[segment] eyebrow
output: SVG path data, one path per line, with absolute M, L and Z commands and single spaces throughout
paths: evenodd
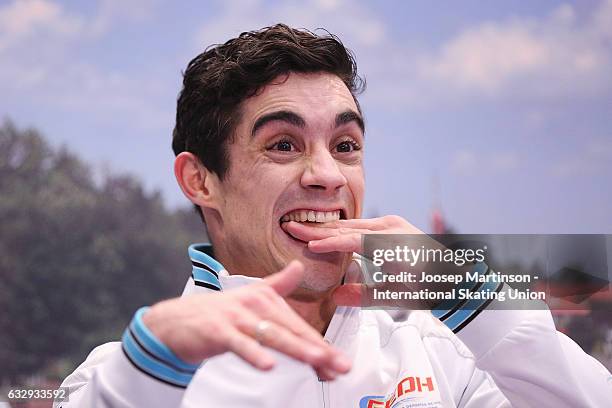
M 335 127 L 339 127 L 348 123 L 355 122 L 359 127 L 364 134 L 365 130 L 365 126 L 364 121 L 360 114 L 352 110 L 347 110 L 337 115 L 335 122 Z
M 291 111 L 281 110 L 264 115 L 257 119 L 252 128 L 251 135 L 254 136 L 258 130 L 270 122 L 279 121 L 288 123 L 292 125 L 300 128 L 304 128 L 306 124 L 305 120 L 300 116 L 294 112 Z
M 263 127 L 269 123 L 276 121 L 284 122 L 303 129 L 306 125 L 306 121 L 301 116 L 294 112 L 286 110 L 281 110 L 266 114 L 257 119 L 254 124 L 251 133 L 252 137 Z M 358 125 L 362 132 L 366 131 L 363 119 L 360 114 L 352 110 L 348 110 L 336 115 L 335 122 L 335 126 L 336 128 L 349 123 L 354 122 Z

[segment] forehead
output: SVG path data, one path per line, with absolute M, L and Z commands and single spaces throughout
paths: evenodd
M 344 83 L 338 76 L 327 73 L 314 73 L 310 74 L 292 73 L 277 78 L 267 85 L 254 96 L 245 100 L 242 106 L 243 119 L 246 123 L 251 123 L 264 114 L 280 110 L 289 110 L 299 114 L 305 119 L 308 126 L 312 120 L 321 121 L 334 120 L 337 113 L 349 110 L 359 112 L 352 95 Z

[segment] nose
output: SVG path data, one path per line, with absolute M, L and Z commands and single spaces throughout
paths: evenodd
M 305 170 L 300 181 L 305 188 L 323 190 L 332 192 L 347 184 L 347 180 L 340 168 L 337 162 L 329 150 L 325 148 L 317 148 L 311 155 Z

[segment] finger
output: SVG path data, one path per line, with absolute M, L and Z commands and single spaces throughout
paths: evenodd
M 362 243 L 362 234 L 358 233 L 331 237 L 320 240 L 309 241 L 308 246 L 309 250 L 316 253 L 341 252 L 352 252 L 361 253 L 363 252 Z
M 253 335 L 250 331 L 262 319 L 268 320 L 286 328 L 290 330 L 295 334 L 318 346 L 330 347 L 325 342 L 321 334 L 299 316 L 287 303 L 284 298 L 279 295 L 274 288 L 268 286 L 262 285 L 258 287 L 253 286 L 249 291 L 245 293 L 241 301 L 243 307 L 240 312 L 234 314 L 238 316 L 235 320 L 235 324 L 239 329 L 248 334 Z M 282 292 L 277 283 L 271 282 Z M 300 268 L 304 267 L 299 263 Z M 284 284 L 288 284 L 283 280 Z
M 319 227 L 317 227 L 303 223 L 292 221 L 282 223 L 281 227 L 284 231 L 288 233 L 297 239 L 305 242 L 322 239 L 340 234 L 334 229 Z
M 379 218 L 359 219 L 361 218 L 349 219 L 344 219 L 318 224 L 322 228 L 348 228 L 361 229 L 373 231 L 379 231 L 383 230 L 388 229 L 387 223 L 385 222 L 383 217 L 377 217 Z
M 327 223 L 318 224 L 324 228 L 342 228 L 365 229 L 374 232 L 405 234 L 423 234 L 425 233 L 399 216 L 393 215 L 388 215 L 382 217 L 366 219 L 355 219 L 339 220 Z
M 296 335 L 314 344 L 327 347 L 328 345 L 324 340 L 322 335 L 317 331 L 292 309 L 285 301 L 285 300 L 279 297 L 277 302 L 278 308 L 278 312 L 266 317 L 278 324 L 285 327 L 290 330 Z
M 226 336 L 228 337 L 227 344 L 228 349 L 236 354 L 254 367 L 261 370 L 269 370 L 274 367 L 275 361 L 271 354 L 255 340 L 251 337 L 231 327 L 228 326 Z
M 332 381 L 336 379 L 338 374 L 334 371 L 326 368 L 317 368 L 316 370 L 315 368 L 316 374 L 317 376 L 320 381 Z
M 279 350 L 299 360 L 310 364 L 314 367 L 320 364 L 329 364 L 337 372 L 344 372 L 343 370 L 350 368 L 350 364 L 341 352 L 324 341 L 320 333 L 307 323 L 276 293 L 267 291 L 261 291 L 259 296 L 257 314 L 245 307 L 238 314 L 239 318 L 235 319 L 235 325 L 244 333 L 254 338 L 261 334 L 257 334 L 257 326 L 262 320 L 267 320 L 271 325 L 265 331 L 265 337 L 262 342 L 265 346 L 275 347 L 275 342 L 285 340 L 277 338 L 278 334 L 273 333 L 280 332 L 285 338 L 297 340 L 302 351 L 306 350 L 306 355 L 301 357 L 294 354 L 300 350 L 294 350 L 290 355 L 288 351 Z M 283 335 L 288 331 L 290 336 Z
M 303 280 L 304 274 L 304 267 L 302 263 L 296 260 L 289 263 L 284 269 L 279 272 L 269 276 L 264 279 L 264 283 L 273 288 L 279 295 L 283 297 L 287 296 L 295 290 Z
M 274 323 L 271 323 L 261 337 L 261 341 L 262 345 L 272 348 L 282 353 L 299 361 L 309 364 L 317 369 L 322 368 L 334 371 L 336 373 L 344 373 L 350 371 L 350 362 L 347 358 L 340 354 L 335 352 L 329 345 L 323 346 L 317 346 L 297 336 L 285 328 Z
M 372 233 L 375 232 L 367 229 L 353 228 L 345 226 L 343 227 L 334 227 L 326 226 L 326 224 L 302 223 L 292 221 L 283 223 L 282 227 L 284 230 L 295 238 L 302 241 L 307 242 L 314 240 L 320 240 L 331 237 L 356 233 L 365 234 Z

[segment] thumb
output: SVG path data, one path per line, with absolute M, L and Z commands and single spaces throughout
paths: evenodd
M 264 281 L 267 285 L 271 286 L 280 296 L 285 297 L 293 292 L 303 280 L 304 274 L 304 265 L 299 261 L 293 260 L 282 270 L 265 278 Z

